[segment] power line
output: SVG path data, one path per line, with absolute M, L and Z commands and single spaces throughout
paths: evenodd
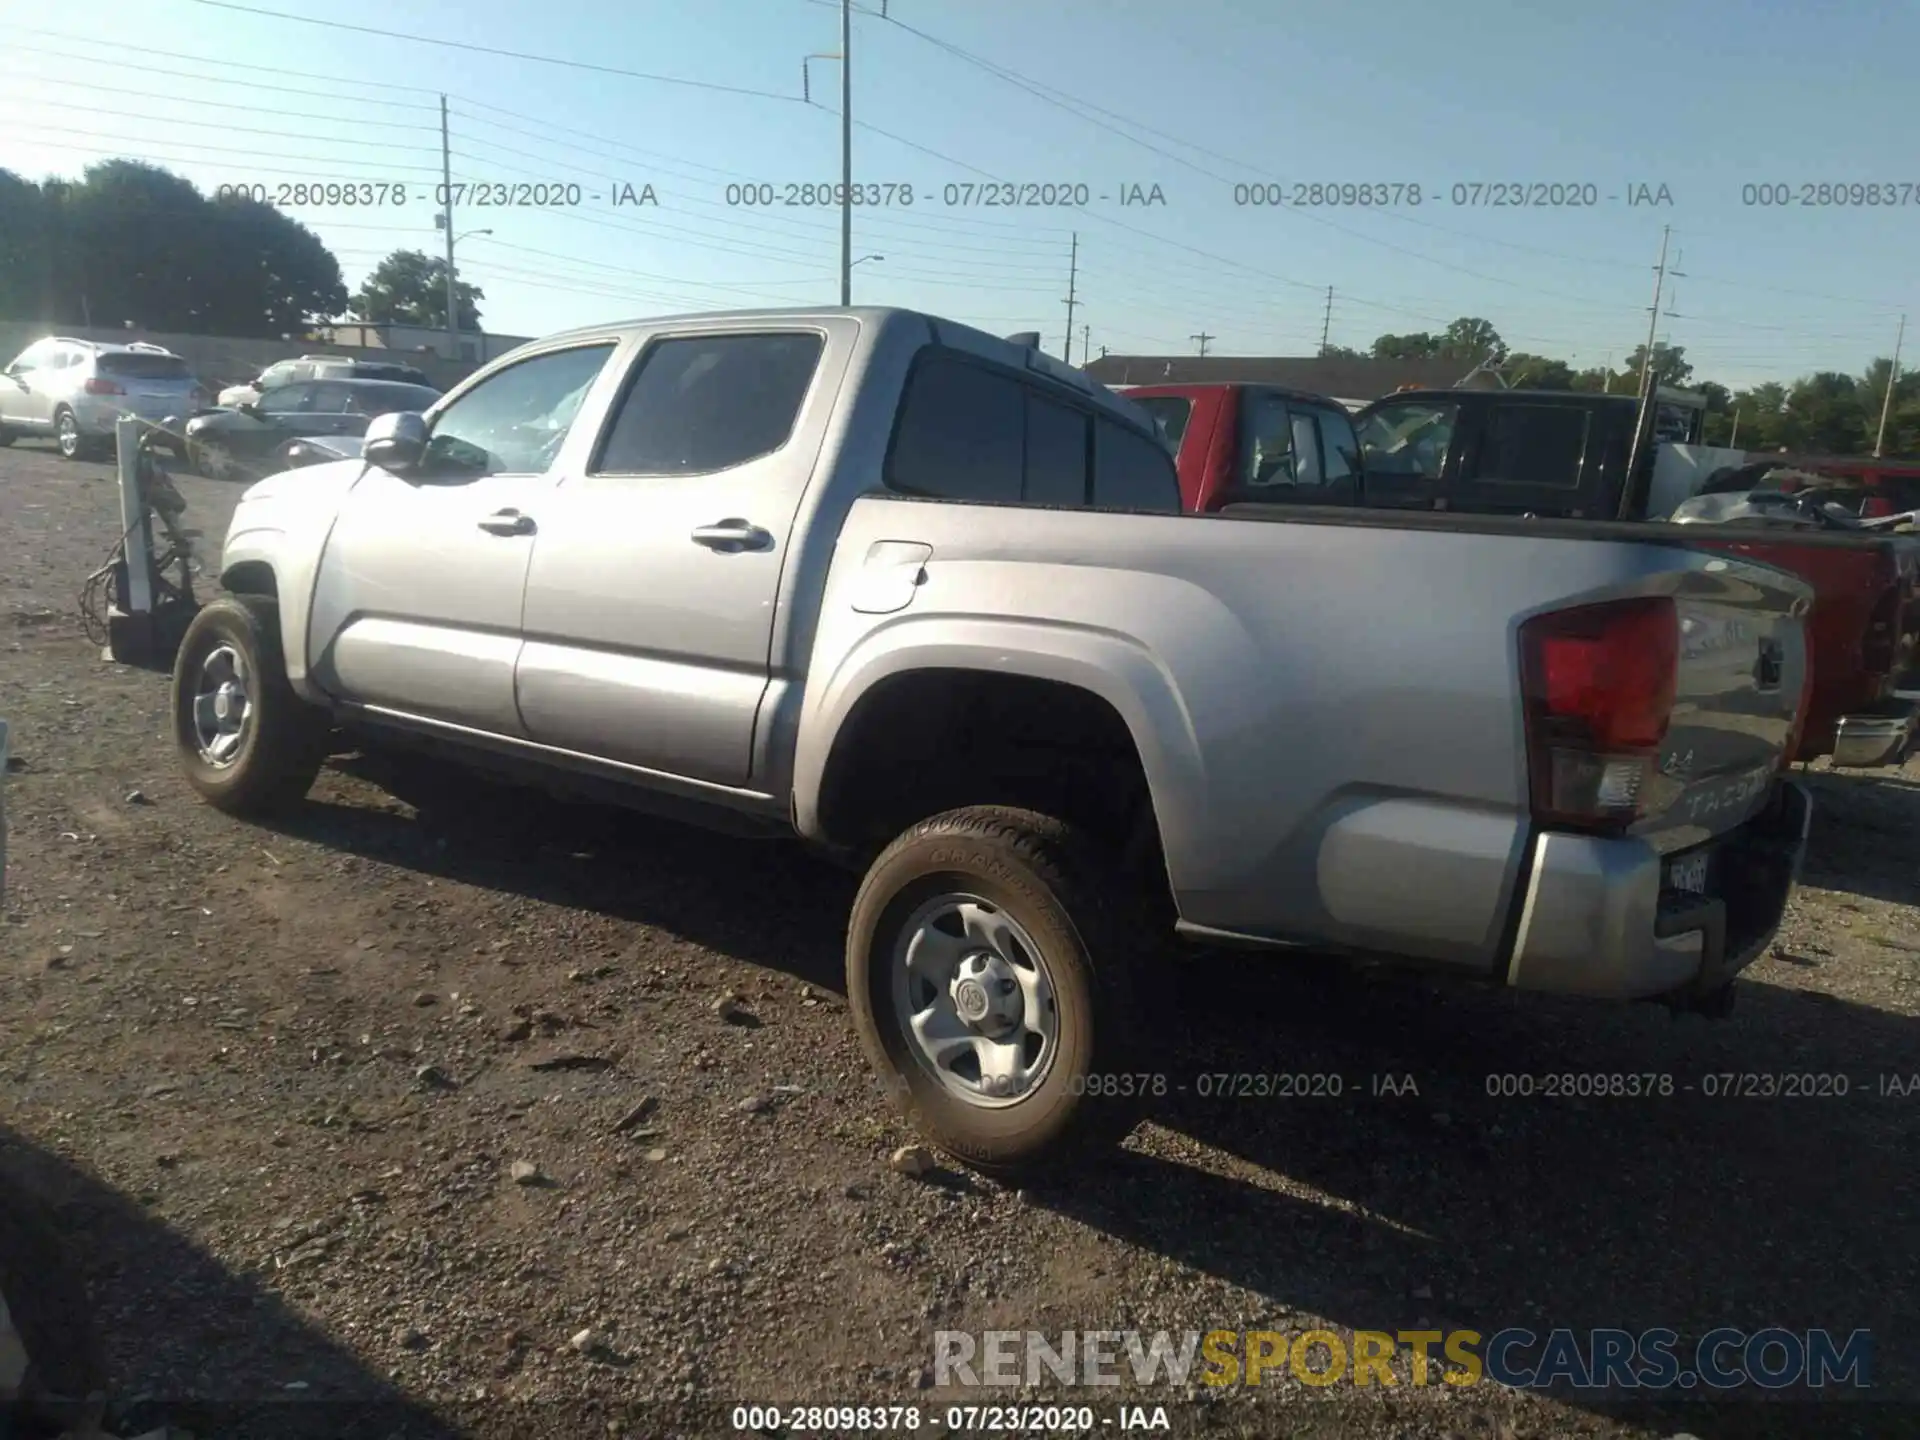
M 308 16 L 289 14 L 235 3 L 231 0 L 194 0 L 200 4 L 260 17 L 423 44 L 645 81 L 798 104 L 798 97 L 745 87 L 634 70 L 571 59 L 481 45 L 433 36 L 412 34 Z

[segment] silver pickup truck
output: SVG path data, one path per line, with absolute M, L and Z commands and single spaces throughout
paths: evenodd
M 1170 937 L 1375 955 L 1519 988 L 1714 1007 L 1778 925 L 1805 842 L 1810 803 L 1782 774 L 1805 688 L 1804 585 L 1778 571 L 1669 544 L 1489 519 L 1371 513 L 1181 514 L 1174 468 L 1146 412 L 1032 348 L 912 311 L 832 308 L 683 317 L 581 330 L 533 343 L 480 370 L 426 413 L 379 417 L 359 458 L 285 472 L 245 492 L 225 542 L 221 597 L 199 614 L 177 657 L 173 714 L 187 776 L 208 802 L 241 815 L 299 801 L 340 729 L 437 746 L 548 784 L 759 833 L 797 835 L 865 870 L 847 933 L 848 998 L 866 1051 L 926 1136 L 974 1166 L 1007 1171 L 1130 1127 L 1140 1100 L 1111 1078 L 1154 1069 L 1136 1041 L 1166 982 Z

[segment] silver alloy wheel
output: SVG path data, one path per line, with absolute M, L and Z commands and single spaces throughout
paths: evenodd
M 77 457 L 81 446 L 81 436 L 77 419 L 71 411 L 62 410 L 56 420 L 56 437 L 59 450 L 63 456 L 70 459 Z
M 981 1108 L 999 1108 L 1022 1101 L 1044 1082 L 1059 1045 L 1059 1015 L 1052 977 L 1039 947 L 1010 914 L 978 896 L 957 893 L 938 896 L 919 907 L 903 927 L 892 958 L 892 985 L 896 1019 L 919 1064 L 960 1100 Z
M 201 758 L 214 769 L 226 769 L 235 762 L 246 739 L 253 709 L 248 688 L 251 678 L 246 660 L 234 646 L 221 644 L 208 653 L 200 665 L 193 704 L 193 721 L 196 744 Z

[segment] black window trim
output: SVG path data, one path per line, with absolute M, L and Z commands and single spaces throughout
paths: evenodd
M 1086 420 L 1086 472 L 1083 508 L 1108 513 L 1164 514 L 1160 511 L 1111 510 L 1095 505 L 1097 452 L 1094 421 L 1105 420 L 1147 442 L 1166 455 L 1167 446 L 1156 427 L 1142 427 L 1123 415 L 1090 402 L 1083 393 L 1031 369 L 1009 365 L 936 340 L 924 345 L 913 355 L 902 383 L 881 468 L 881 493 L 902 499 L 994 507 L 1058 510 L 1066 508 L 1026 500 L 1027 394 L 1034 394 L 1080 413 Z M 1022 393 L 1020 499 L 1008 501 L 928 495 L 895 487 L 892 478 L 902 422 L 906 409 L 904 402 L 924 365 L 947 359 L 1012 381 Z M 1178 513 L 1186 513 L 1183 498 Z
M 737 328 L 670 330 L 650 334 L 632 357 L 620 385 L 604 413 L 600 429 L 583 470 L 583 478 L 606 479 L 685 479 L 722 474 L 782 454 L 793 442 L 816 392 L 832 338 L 824 326 L 797 323 Z M 600 468 L 625 403 L 655 351 L 669 341 L 780 336 L 813 335 L 821 342 L 809 383 L 796 408 L 792 425 L 782 443 L 773 449 L 731 465 L 700 471 L 610 471 Z

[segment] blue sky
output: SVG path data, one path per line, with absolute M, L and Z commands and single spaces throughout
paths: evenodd
M 1073 233 L 1080 239 L 1075 330 L 1120 353 L 1190 353 L 1205 332 L 1213 353 L 1311 354 L 1329 311 L 1331 340 L 1364 348 L 1379 332 L 1436 329 L 1457 315 L 1485 315 L 1517 349 L 1616 365 L 1645 336 L 1662 224 L 1672 225 L 1673 280 L 1659 336 L 1685 348 L 1699 375 L 1735 385 L 1829 368 L 1856 372 L 1891 349 L 1899 314 L 1919 316 L 1920 163 L 1899 143 L 1920 36 L 1920 8 L 1699 1 L 1565 5 L 1377 0 L 1361 5 L 1142 0 L 886 0 L 859 0 L 854 39 L 855 179 L 915 191 L 915 197 L 856 213 L 857 301 L 921 306 L 1002 331 L 1037 327 L 1059 352 Z M 838 65 L 813 62 L 813 104 L 801 101 L 802 57 L 839 47 L 836 0 L 553 0 L 537 7 L 494 0 L 258 0 L 245 9 L 188 0 L 92 0 L 81 15 L 30 0 L 0 0 L 0 83 L 8 97 L 0 166 L 39 178 L 117 154 L 157 161 L 201 184 L 437 180 L 439 92 L 449 95 L 455 181 L 578 183 L 577 208 L 459 208 L 459 270 L 484 288 L 487 329 L 529 335 L 614 316 L 837 299 L 838 210 L 729 204 L 729 184 L 835 183 L 839 177 Z M 295 209 L 339 256 L 350 288 L 392 247 L 439 248 L 430 193 L 396 207 Z M 1402 186 L 1402 204 L 1385 209 L 1236 205 L 1234 186 L 1332 181 Z M 1905 186 L 1901 207 L 1744 205 L 1745 185 L 1823 183 Z M 1510 180 L 1593 187 L 1593 208 L 1520 209 L 1451 204 L 1455 187 Z M 1005 210 L 960 202 L 990 180 L 1087 187 L 1087 206 Z M 702 83 L 678 84 L 419 43 L 426 36 Z M 657 206 L 613 207 L 616 182 L 653 186 Z M 260 11 L 310 14 L 376 34 L 274 19 Z M 1629 205 L 1639 185 L 1671 204 Z M 1120 205 L 1130 186 L 1164 204 Z

